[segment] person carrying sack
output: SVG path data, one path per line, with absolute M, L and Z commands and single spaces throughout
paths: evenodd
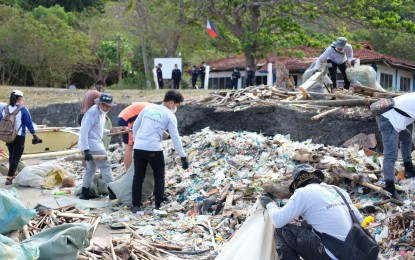
M 345 242 L 354 224 L 348 210 L 353 211 L 356 221 L 360 224 L 363 219 L 361 214 L 353 205 L 347 192 L 342 189 L 323 183 L 324 175 L 322 171 L 318 170 L 307 164 L 301 164 L 296 167 L 293 172 L 293 180 L 290 185 L 289 189 L 293 194 L 288 202 L 280 209 L 271 198 L 262 195 L 259 199 L 263 207 L 267 209 L 270 218 L 275 228 L 274 236 L 276 240 L 276 250 L 281 260 L 288 259 L 314 259 L 318 260 L 323 259 L 351 259 L 344 256 L 348 253 L 345 249 Z M 340 245 L 334 249 L 328 246 L 327 241 L 319 237 L 318 233 L 335 238 L 338 241 L 340 241 Z M 301 216 L 303 220 L 302 226 L 290 224 L 291 221 Z M 347 202 L 346 206 L 342 196 Z
M 21 157 L 24 151 L 26 127 L 33 136 L 32 143 L 33 144 L 41 143 L 42 141 L 35 133 L 32 120 L 28 109 L 22 105 L 23 103 L 23 92 L 19 90 L 15 90 L 10 94 L 9 103 L 0 114 L 0 139 L 6 142 L 9 153 L 9 169 L 5 184 L 7 185 L 11 185 L 15 177 L 16 170 Z

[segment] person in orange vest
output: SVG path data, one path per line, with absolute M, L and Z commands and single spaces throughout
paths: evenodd
M 131 130 L 133 125 L 140 112 L 147 106 L 151 104 L 147 102 L 135 102 L 121 111 L 116 121 L 116 125 L 120 127 L 127 127 Z M 124 156 L 124 164 L 126 171 L 130 167 L 132 160 L 132 151 L 133 143 L 132 132 L 129 132 L 122 135 L 122 139 L 124 146 L 125 151 Z
M 132 129 L 133 124 L 138 116 L 144 108 L 151 104 L 147 102 L 134 102 L 134 103 L 122 110 L 119 115 L 116 122 L 117 126 L 122 127 L 128 127 L 128 129 Z M 122 139 L 124 144 L 125 153 L 124 151 L 124 164 L 126 171 L 131 166 L 132 160 L 133 141 L 132 132 L 129 132 L 122 135 Z M 169 135 L 166 131 L 163 135 L 163 138 L 167 139 Z

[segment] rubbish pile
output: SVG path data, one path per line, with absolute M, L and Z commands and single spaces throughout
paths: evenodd
M 328 91 L 321 92 L 301 91 L 296 91 L 275 85 L 273 86 L 261 85 L 259 86 L 253 86 L 238 90 L 219 91 L 210 93 L 210 96 L 199 102 L 222 111 L 240 111 L 251 107 L 277 105 L 300 107 L 302 108 L 322 110 L 345 107 L 367 107 L 372 103 L 380 99 L 378 98 L 393 97 L 400 94 L 387 92 L 381 90 L 353 84 L 350 90 L 337 89 L 336 91 L 331 93 Z M 330 112 L 331 113 L 337 111 L 338 109 Z
M 212 259 L 223 249 L 244 223 L 258 195 L 268 192 L 278 198 L 278 204 L 283 205 L 291 195 L 288 190 L 292 171 L 298 163 L 308 163 L 324 171 L 326 182 L 337 185 L 347 190 L 355 204 L 364 214 L 366 227 L 373 235 L 381 246 L 382 257 L 391 258 L 405 255 L 406 257 L 415 256 L 413 234 L 415 180 L 404 179 L 401 166 L 397 164 L 398 189 L 405 200 L 402 204 L 389 198 L 390 194 L 385 191 L 382 173 L 382 155 L 366 148 L 355 145 L 346 148 L 325 146 L 308 140 L 301 142 L 292 141 L 289 136 L 279 135 L 268 137 L 253 132 L 228 132 L 214 131 L 206 128 L 196 134 L 181 137 L 191 165 L 187 171 L 181 168 L 180 158 L 175 151 L 170 140 L 164 142 L 166 166 L 166 201 L 159 210 L 153 209 L 153 198 L 143 201 L 142 211 L 135 214 L 131 213 L 127 205 L 119 205 L 112 208 L 113 212 L 96 213 L 92 214 L 70 206 L 63 208 L 45 211 L 28 222 L 29 235 L 49 227 L 65 225 L 70 222 L 87 222 L 95 230 L 99 222 L 117 231 L 107 230 L 113 237 L 106 235 L 106 242 L 111 241 L 108 246 L 94 242 L 81 253 L 80 259 L 159 259 L 168 259 L 174 255 L 179 259 Z M 79 163 L 59 161 L 61 167 L 72 173 L 79 170 Z M 122 174 L 122 165 L 117 164 L 121 152 L 117 150 L 114 163 L 115 180 Z

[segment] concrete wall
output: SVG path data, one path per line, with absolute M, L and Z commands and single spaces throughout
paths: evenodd
M 182 135 L 188 135 L 196 132 L 206 127 L 209 127 L 214 130 L 231 131 L 249 131 L 261 133 L 272 136 L 278 133 L 284 135 L 289 134 L 293 140 L 301 141 L 312 139 L 314 143 L 322 143 L 328 145 L 340 145 L 347 140 L 360 133 L 370 134 L 374 132 L 377 136 L 378 142 L 380 142 L 379 133 L 374 117 L 367 117 L 363 118 L 359 117 L 346 116 L 343 114 L 333 114 L 321 120 L 313 121 L 310 118 L 316 113 L 306 112 L 301 112 L 276 106 L 264 107 L 256 107 L 236 112 L 216 112 L 215 109 L 197 105 L 180 106 L 176 114 L 178 120 L 179 130 Z M 73 127 L 77 126 L 77 118 L 79 111 L 80 103 L 68 103 L 66 104 L 53 104 L 46 107 L 29 108 L 33 119 L 38 124 L 45 124 L 49 126 L 64 126 Z M 129 104 L 120 104 L 111 109 L 108 115 L 114 124 L 120 111 Z

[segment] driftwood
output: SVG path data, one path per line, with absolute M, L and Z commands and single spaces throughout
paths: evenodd
M 70 155 L 72 156 L 65 157 L 65 161 L 80 161 L 85 159 L 84 155 Z M 105 155 L 92 155 L 93 159 L 93 160 L 104 161 L 102 160 L 107 160 L 107 156 Z
M 311 120 L 317 120 L 328 115 L 337 111 L 341 109 L 343 107 L 339 107 L 332 109 L 321 113 L 312 117 Z

